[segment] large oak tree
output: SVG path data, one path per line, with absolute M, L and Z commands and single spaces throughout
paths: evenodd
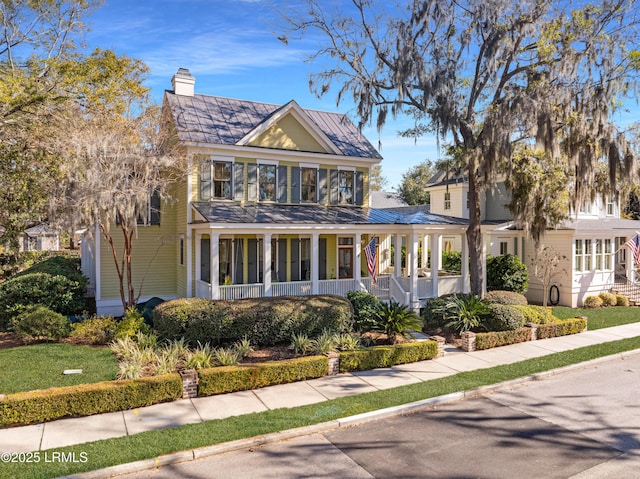
M 354 0 L 333 10 L 314 0 L 307 0 L 306 10 L 286 16 L 287 32 L 281 37 L 285 42 L 301 34 L 308 35 L 321 46 L 310 58 L 320 71 L 311 77 L 311 88 L 319 95 L 324 95 L 336 86 L 338 103 L 349 95 L 362 126 L 373 122 L 381 129 L 389 116 L 409 114 L 416 119 L 415 134 L 434 132 L 453 147 L 457 156 L 464 159 L 469 180 L 470 218 L 467 233 L 470 255 L 471 289 L 476 294 L 482 293 L 481 192 L 495 180 L 496 173 L 510 175 L 514 152 L 553 171 L 566 167 L 575 205 L 590 195 L 600 164 L 606 164 L 609 180 L 606 187 L 614 192 L 618 176 L 627 177 L 633 172 L 634 154 L 627 140 L 611 120 L 614 109 L 635 82 L 639 56 L 636 48 L 638 13 L 633 0 L 597 0 L 579 3 L 544 0 L 460 0 L 444 2 L 439 0 L 408 0 L 397 4 L 372 0 Z M 532 227 L 528 208 L 514 210 L 515 218 L 536 241 L 544 229 L 560 218 L 555 214 Z M 511 178 L 511 186 L 517 188 L 517 178 Z

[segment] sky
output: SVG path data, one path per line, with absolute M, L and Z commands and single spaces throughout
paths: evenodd
M 87 51 L 98 47 L 141 60 L 149 66 L 150 72 L 146 86 L 150 87 L 153 100 L 161 104 L 164 89 L 171 89 L 171 78 L 179 68 L 187 68 L 196 79 L 195 93 L 272 103 L 282 105 L 294 99 L 303 108 L 345 113 L 357 124 L 352 104 L 345 102 L 336 107 L 336 89 L 319 99 L 309 89 L 309 75 L 318 71 L 319 66 L 305 61 L 319 47 L 310 39 L 289 42 L 286 46 L 276 38 L 285 30 L 279 12 L 295 11 L 301 7 L 293 0 L 104 0 L 104 4 L 87 20 L 90 30 L 85 37 Z M 383 156 L 382 173 L 388 180 L 387 190 L 399 187 L 404 172 L 427 159 L 435 161 L 439 159 L 435 138 L 426 137 L 415 140 L 398 137 L 398 131 L 412 126 L 410 119 L 389 120 L 380 134 L 374 127 L 364 129 L 363 133 Z

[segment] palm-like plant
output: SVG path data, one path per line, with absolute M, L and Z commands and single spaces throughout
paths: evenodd
M 478 297 L 472 294 L 467 295 L 453 295 L 445 304 L 445 317 L 448 321 L 445 325 L 446 328 L 451 329 L 458 333 L 462 333 L 481 326 L 483 318 L 489 313 L 488 305 Z
M 386 334 L 390 343 L 395 344 L 397 340 L 398 336 L 405 337 L 410 337 L 410 330 L 419 330 L 422 324 L 417 314 L 407 306 L 391 300 L 389 303 L 383 303 L 379 315 L 380 325 Z

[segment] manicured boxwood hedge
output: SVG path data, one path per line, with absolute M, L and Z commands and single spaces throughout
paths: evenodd
M 328 374 L 328 360 L 326 356 L 309 356 L 286 360 L 252 364 L 246 364 L 234 366 L 228 366 L 205 369 L 198 371 L 199 380 L 198 387 L 198 396 L 207 396 L 263 387 L 271 385 L 288 383 L 307 379 L 323 377 Z
M 86 416 L 94 414 L 124 410 L 174 400 L 182 397 L 182 381 L 178 373 L 130 380 L 119 380 L 25 392 L 6 395 L 0 402 L 0 426 L 24 425 L 38 423 L 67 417 Z
M 515 330 L 480 333 L 476 333 L 476 350 L 482 350 L 517 343 L 525 342 L 531 340 L 531 328 L 527 327 L 523 327 Z
M 377 346 L 361 350 L 340 352 L 340 372 L 346 372 L 360 370 L 368 370 L 430 359 L 437 357 L 438 351 L 437 341 L 428 340 L 426 341 L 404 343 L 392 346 Z
M 335 296 L 296 296 L 247 299 L 228 301 L 214 301 L 196 298 L 172 300 L 158 305 L 153 312 L 154 327 L 161 339 L 177 339 L 184 337 L 189 343 L 208 342 L 213 346 L 233 342 L 246 337 L 253 344 L 259 346 L 270 346 L 290 341 L 292 335 L 302 333 L 316 337 L 324 328 L 337 332 L 347 332 L 353 329 L 353 310 L 351 304 L 346 298 Z
M 579 333 L 587 329 L 587 319 L 583 318 L 572 318 L 574 319 L 560 320 L 555 322 L 542 325 L 538 327 L 537 335 L 538 339 L 542 339 L 567 335 Z

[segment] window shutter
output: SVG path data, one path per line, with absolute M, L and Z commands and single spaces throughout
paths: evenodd
M 291 167 L 291 197 L 292 195 L 291 203 L 300 203 L 301 193 L 301 186 L 300 167 Z
M 300 259 L 299 255 L 300 247 L 300 239 L 290 239 L 290 246 L 291 250 L 290 255 L 290 263 L 291 281 L 300 281 Z
M 149 204 L 150 206 L 150 213 L 149 217 L 151 225 L 160 225 L 161 205 L 161 200 L 160 195 L 158 190 L 156 189 L 151 196 Z
M 287 281 L 286 263 L 287 251 L 287 239 L 280 239 L 277 241 L 278 249 L 278 281 L 283 282 Z
M 234 284 L 244 284 L 244 279 L 243 260 L 244 256 L 243 252 L 244 240 L 242 239 L 235 239 L 234 242 L 234 275 L 235 277 Z
M 257 251 L 258 243 L 256 239 L 248 239 L 248 283 L 253 284 L 258 282 L 258 266 L 257 262 L 258 260 Z
M 234 199 L 237 201 L 245 201 L 244 192 L 244 163 L 234 163 Z
M 361 206 L 363 205 L 364 197 L 364 176 L 363 172 L 355 172 L 355 204 Z
M 212 187 L 211 166 L 211 162 L 203 162 L 200 166 L 200 200 L 210 200 L 212 197 Z
M 328 191 L 327 178 L 327 173 L 328 175 L 327 169 L 318 169 L 318 177 L 319 195 L 318 202 L 321 204 L 326 204 L 327 202 Z
M 329 197 L 330 201 L 330 204 L 339 204 L 339 174 L 338 170 L 330 170 L 330 193 Z
M 287 166 L 279 166 L 277 176 L 278 176 L 278 180 L 277 203 L 287 203 Z
M 249 164 L 247 167 L 248 171 L 247 194 L 247 201 L 253 202 L 258 200 L 258 168 L 256 164 Z
M 326 269 L 327 271 L 327 242 L 326 238 L 319 238 L 319 280 L 326 280 L 327 278 Z

